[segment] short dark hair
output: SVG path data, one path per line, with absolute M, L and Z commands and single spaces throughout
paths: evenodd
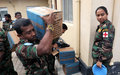
M 95 15 L 99 9 L 103 9 L 108 16 L 108 12 L 106 7 L 102 6 L 101 6 L 97 8 L 95 12 Z
M 6 14 L 3 16 L 10 18 L 11 20 L 11 15 L 10 14 Z
M 15 16 L 18 14 L 22 15 L 21 14 L 21 12 L 17 12 L 16 11 Z
M 63 23 L 62 26 L 62 28 L 67 30 L 68 29 L 67 25 Z
M 29 26 L 31 24 L 32 26 L 32 23 L 30 19 L 21 18 L 21 19 L 16 20 L 15 25 L 14 23 L 13 29 L 17 31 L 16 32 L 19 34 L 23 34 L 22 33 L 21 27 L 24 26 L 22 27 Z

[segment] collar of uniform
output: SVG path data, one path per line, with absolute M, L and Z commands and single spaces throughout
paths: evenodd
M 35 44 L 38 42 L 38 44 L 40 40 L 37 40 L 33 42 L 31 42 L 25 39 L 20 39 L 20 43 L 29 43 L 27 42 Z
M 12 23 L 12 20 L 8 21 L 4 21 L 4 23 Z
M 102 27 L 104 24 L 109 23 L 111 22 L 108 20 L 107 20 L 105 21 L 101 24 L 100 23 L 99 27 Z
M 22 39 L 20 39 L 20 43 L 24 43 L 29 41 L 28 40 Z

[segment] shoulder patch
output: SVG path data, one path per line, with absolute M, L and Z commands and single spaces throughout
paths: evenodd
M 108 32 L 108 29 L 104 29 L 101 31 L 105 32 Z
M 108 37 L 108 32 L 103 32 L 103 38 L 104 38 Z
M 101 32 L 101 29 L 99 29 L 98 32 Z
M 25 46 L 29 46 L 34 44 L 33 43 L 24 43 Z

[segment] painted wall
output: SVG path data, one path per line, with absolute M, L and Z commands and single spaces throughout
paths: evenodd
M 89 63 L 88 59 L 89 61 L 90 47 L 90 33 L 91 19 L 91 6 L 92 8 L 91 3 L 92 0 L 81 0 L 81 17 L 79 18 L 81 18 L 80 22 L 81 20 L 80 27 L 81 25 L 80 30 L 81 35 L 80 38 L 81 36 L 80 43 L 80 48 L 81 46 L 80 50 L 81 56 L 80 56 L 83 61 L 87 64 Z
M 48 6 L 48 0 L 0 0 L 0 7 L 7 7 L 8 9 L 8 13 L 11 14 L 13 20 L 14 18 L 15 20 L 14 16 L 15 12 L 20 11 L 22 14 L 23 18 L 27 18 L 26 9 L 27 6 Z
M 113 17 L 113 23 L 115 27 L 115 38 L 113 48 L 113 62 L 118 61 L 120 62 L 120 12 L 119 14 L 120 10 L 120 0 L 115 0 L 114 4 L 114 8 L 113 12 L 114 10 Z

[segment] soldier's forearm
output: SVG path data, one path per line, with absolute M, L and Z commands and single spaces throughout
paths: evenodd
M 53 36 L 51 30 L 47 30 L 43 38 L 40 42 L 37 48 L 37 50 L 38 56 L 39 56 L 43 54 L 49 53 L 50 52 L 50 48 L 52 44 Z

